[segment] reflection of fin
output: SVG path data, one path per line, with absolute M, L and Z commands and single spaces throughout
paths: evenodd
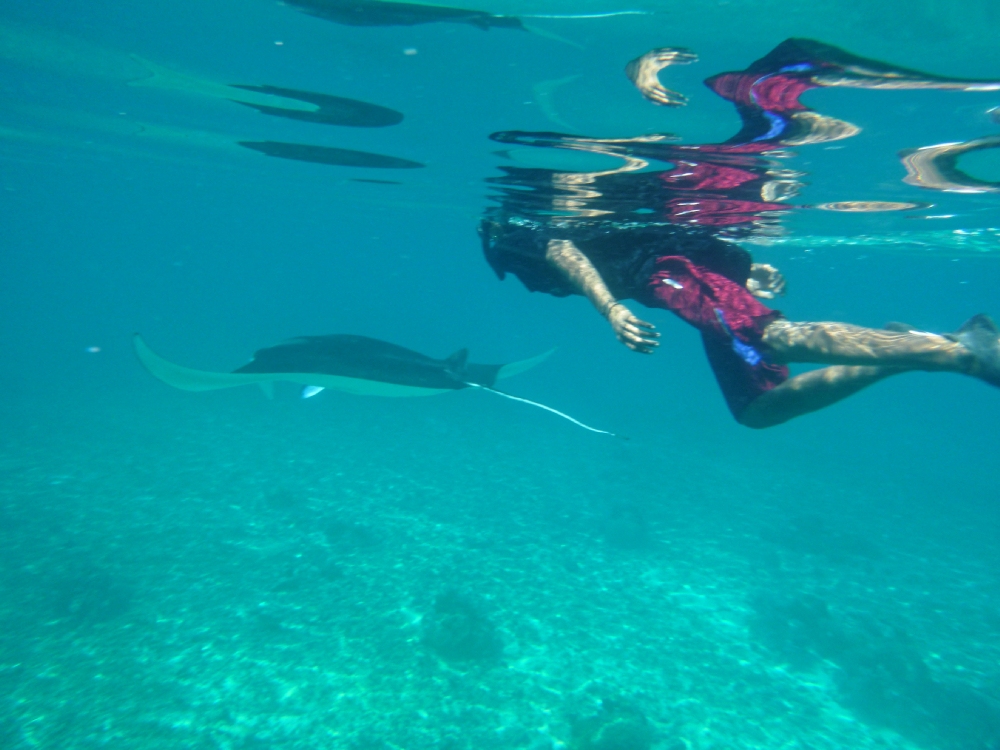
M 365 178 L 349 178 L 350 181 L 366 183 L 380 184 L 391 185 L 400 185 L 405 184 L 399 181 L 389 180 L 385 180 Z
M 305 144 L 299 144 L 271 141 L 239 141 L 238 145 L 255 150 L 270 156 L 301 161 L 343 166 L 396 169 L 425 167 L 420 163 L 400 158 L 367 152 Z
M 796 127 L 785 137 L 781 141 L 781 145 L 794 146 L 828 142 L 852 137 L 861 132 L 861 128 L 853 124 L 811 111 L 802 111 L 791 114 L 791 119 Z
M 274 381 L 262 381 L 257 383 L 268 400 L 273 400 L 274 396 Z
M 254 86 L 235 84 L 231 87 L 253 92 L 312 104 L 318 107 L 310 112 L 284 106 L 273 106 L 237 99 L 232 100 L 256 109 L 265 114 L 325 124 L 332 124 L 357 127 L 383 127 L 398 124 L 403 118 L 403 114 L 392 109 L 362 101 L 313 92 L 270 86 Z
M 576 129 L 560 117 L 554 106 L 553 95 L 557 89 L 581 77 L 579 73 L 562 78 L 543 81 L 536 84 L 532 87 L 535 101 L 547 119 L 570 132 Z
M 975 355 L 976 369 L 970 374 L 1000 388 L 1000 330 L 989 316 L 981 313 L 971 318 L 949 337 L 961 344 Z
M 946 192 L 969 193 L 1000 192 L 1000 181 L 988 181 L 975 178 L 960 169 L 958 165 L 959 157 L 966 153 L 1000 147 L 1000 136 L 988 136 L 964 142 L 942 144 L 913 149 L 902 150 L 899 155 L 908 174 L 902 181 L 907 184 Z

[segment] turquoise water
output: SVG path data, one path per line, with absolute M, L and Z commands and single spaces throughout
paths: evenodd
M 662 311 L 643 311 L 664 335 L 655 357 L 628 353 L 583 300 L 528 294 L 514 278 L 500 284 L 483 260 L 475 228 L 502 164 L 565 167 L 538 148 L 499 156 L 495 130 L 552 130 L 614 139 L 670 131 L 689 143 L 724 141 L 740 127 L 735 112 L 700 82 L 721 71 L 741 70 L 789 36 L 812 37 L 864 56 L 949 77 L 1000 78 L 994 2 L 498 2 L 483 10 L 522 16 L 528 30 L 455 24 L 344 26 L 265 0 L 128 4 L 14 2 L 0 8 L 0 145 L 3 231 L 0 235 L 0 748 L 170 748 L 521 749 L 898 748 L 992 750 L 1000 746 L 1000 594 L 996 463 L 1000 393 L 955 375 L 915 373 L 888 380 L 830 409 L 761 433 L 735 425 L 718 393 L 695 333 Z M 865 200 L 931 204 L 912 211 L 862 214 L 800 209 L 782 218 L 786 234 L 750 245 L 757 259 L 780 266 L 790 283 L 780 306 L 790 318 L 881 325 L 892 319 L 947 332 L 978 311 L 1000 315 L 1000 224 L 996 192 L 945 192 L 906 184 L 898 151 L 997 135 L 1000 92 L 824 90 L 804 94 L 808 106 L 863 128 L 852 140 L 796 147 L 784 166 L 806 174 L 796 205 Z M 427 398 L 385 399 L 329 391 L 305 401 L 288 385 L 267 401 L 255 387 L 189 394 L 158 383 L 136 363 L 128 336 L 136 330 L 173 362 L 225 372 L 259 349 L 298 334 L 352 333 L 388 340 L 440 358 L 466 345 L 476 362 L 512 362 L 558 347 L 548 360 L 503 387 L 631 440 L 588 433 L 554 415 L 471 389 Z M 362 100 L 404 113 L 398 125 L 366 129 L 272 117 L 231 101 L 232 84 L 282 87 Z M 622 73 L 628 60 L 661 45 L 693 48 L 700 62 L 663 72 L 663 84 L 690 97 L 688 108 L 667 110 L 642 100 Z M 351 167 L 278 159 L 236 145 L 239 141 L 304 143 L 410 159 L 424 168 Z M 964 155 L 959 166 L 976 180 L 1000 181 L 995 150 Z M 644 11 L 601 18 L 547 19 L 526 16 Z

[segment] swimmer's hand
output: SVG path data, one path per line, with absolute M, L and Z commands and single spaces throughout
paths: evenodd
M 687 48 L 661 48 L 652 50 L 644 55 L 629 62 L 626 68 L 626 75 L 646 99 L 660 105 L 675 107 L 685 106 L 689 101 L 686 96 L 663 87 L 658 78 L 659 71 L 671 65 L 688 64 L 698 61 L 697 55 Z
M 637 319 L 624 304 L 617 302 L 611 305 L 606 312 L 606 316 L 612 327 L 618 340 L 630 349 L 637 352 L 651 354 L 658 345 L 659 333 L 655 333 L 655 327 L 650 323 Z
M 753 296 L 764 299 L 772 299 L 784 295 L 786 291 L 786 280 L 777 268 L 768 264 L 752 264 L 751 273 L 747 283 L 747 289 Z

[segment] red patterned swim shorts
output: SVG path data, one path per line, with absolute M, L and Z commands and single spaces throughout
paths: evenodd
M 657 259 L 646 290 L 647 295 L 638 301 L 648 306 L 668 309 L 701 332 L 708 359 L 731 412 L 738 420 L 743 410 L 758 396 L 784 382 L 789 376 L 788 367 L 768 363 L 761 342 L 764 327 L 782 317 L 780 312 L 766 307 L 743 286 L 728 278 L 701 266 L 694 265 L 688 258 L 681 256 L 664 256 Z

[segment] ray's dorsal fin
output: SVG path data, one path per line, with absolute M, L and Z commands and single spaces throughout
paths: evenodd
M 464 381 L 469 352 L 467 348 L 463 348 L 450 355 L 445 361 L 445 372 L 451 377 L 458 381 Z

